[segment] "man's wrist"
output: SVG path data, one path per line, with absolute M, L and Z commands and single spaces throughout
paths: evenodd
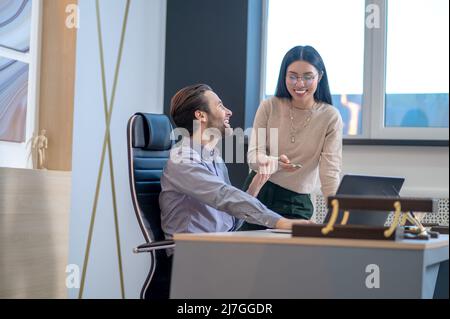
M 277 221 L 277 222 L 275 226 L 278 229 L 284 229 L 288 228 L 288 219 L 287 219 L 283 217 L 281 218 Z

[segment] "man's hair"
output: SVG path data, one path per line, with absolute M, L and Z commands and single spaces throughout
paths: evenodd
M 207 84 L 196 84 L 183 88 L 176 93 L 171 100 L 170 114 L 175 125 L 178 127 L 186 129 L 192 137 L 193 131 L 193 124 L 195 119 L 195 112 L 198 110 L 209 113 L 209 109 L 208 102 L 204 95 L 205 91 L 213 91 Z

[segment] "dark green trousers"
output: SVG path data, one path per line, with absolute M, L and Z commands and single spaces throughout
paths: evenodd
M 312 203 L 310 194 L 300 194 L 284 188 L 267 180 L 267 182 L 262 188 L 257 197 L 260 201 L 270 209 L 275 212 L 286 218 L 293 219 L 310 219 L 313 214 L 314 208 Z M 266 229 L 266 227 L 254 224 L 244 223 L 239 230 L 241 231 L 246 230 L 255 230 Z M 246 191 L 257 172 L 251 171 L 246 180 L 242 189 Z

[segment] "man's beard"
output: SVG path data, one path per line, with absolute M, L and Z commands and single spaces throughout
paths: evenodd
M 216 121 L 220 123 L 214 124 L 212 120 L 208 121 L 207 126 L 208 129 L 215 129 L 219 131 L 221 135 L 221 138 L 228 136 L 229 136 L 229 131 L 233 131 L 232 130 L 231 128 L 226 128 L 224 123 L 222 122 Z

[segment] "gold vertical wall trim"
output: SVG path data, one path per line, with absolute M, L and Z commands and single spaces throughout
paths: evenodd
M 126 5 L 123 23 L 115 72 L 111 99 L 109 109 L 106 113 L 106 125 L 103 143 L 102 152 L 96 187 L 96 189 L 88 235 L 82 273 L 79 295 L 78 298 L 81 299 L 83 295 L 85 283 L 87 266 L 88 262 L 94 226 L 100 188 L 104 164 L 107 143 L 110 142 L 110 125 L 115 99 L 115 93 L 117 86 L 118 76 L 120 68 L 127 23 L 130 4 L 130 0 L 126 0 Z M 116 241 L 118 249 L 119 268 L 121 284 L 122 297 L 124 297 L 123 274 L 120 250 L 120 239 L 118 229 L 116 207 L 115 208 L 114 216 L 116 225 Z M 105 101 L 106 91 L 106 84 L 103 76 L 104 72 L 104 62 L 103 49 L 101 41 L 101 33 L 99 33 L 99 40 L 100 60 L 102 71 L 103 96 Z M 96 0 L 97 16 L 97 25 L 100 26 L 99 5 L 99 0 Z
M 125 294 L 123 274 L 122 257 L 121 253 L 120 240 L 120 235 L 118 217 L 118 213 L 116 196 L 113 157 L 111 141 L 111 137 L 112 136 L 108 135 L 107 142 L 109 162 L 110 175 L 114 217 L 116 240 L 116 244 L 118 260 L 118 264 L 120 277 L 120 281 L 121 293 L 122 299 L 125 299 Z M 105 124 L 107 123 L 108 119 L 108 105 L 106 87 L 106 80 L 104 60 L 103 39 L 102 35 L 101 20 L 101 16 L 100 12 L 99 1 L 97 0 L 96 2 L 97 24 L 99 47 L 101 70 L 103 101 L 104 108 Z M 116 67 L 116 74 L 118 74 L 118 70 L 120 65 L 120 60 Z M 113 92 L 115 92 L 115 88 L 113 88 Z

